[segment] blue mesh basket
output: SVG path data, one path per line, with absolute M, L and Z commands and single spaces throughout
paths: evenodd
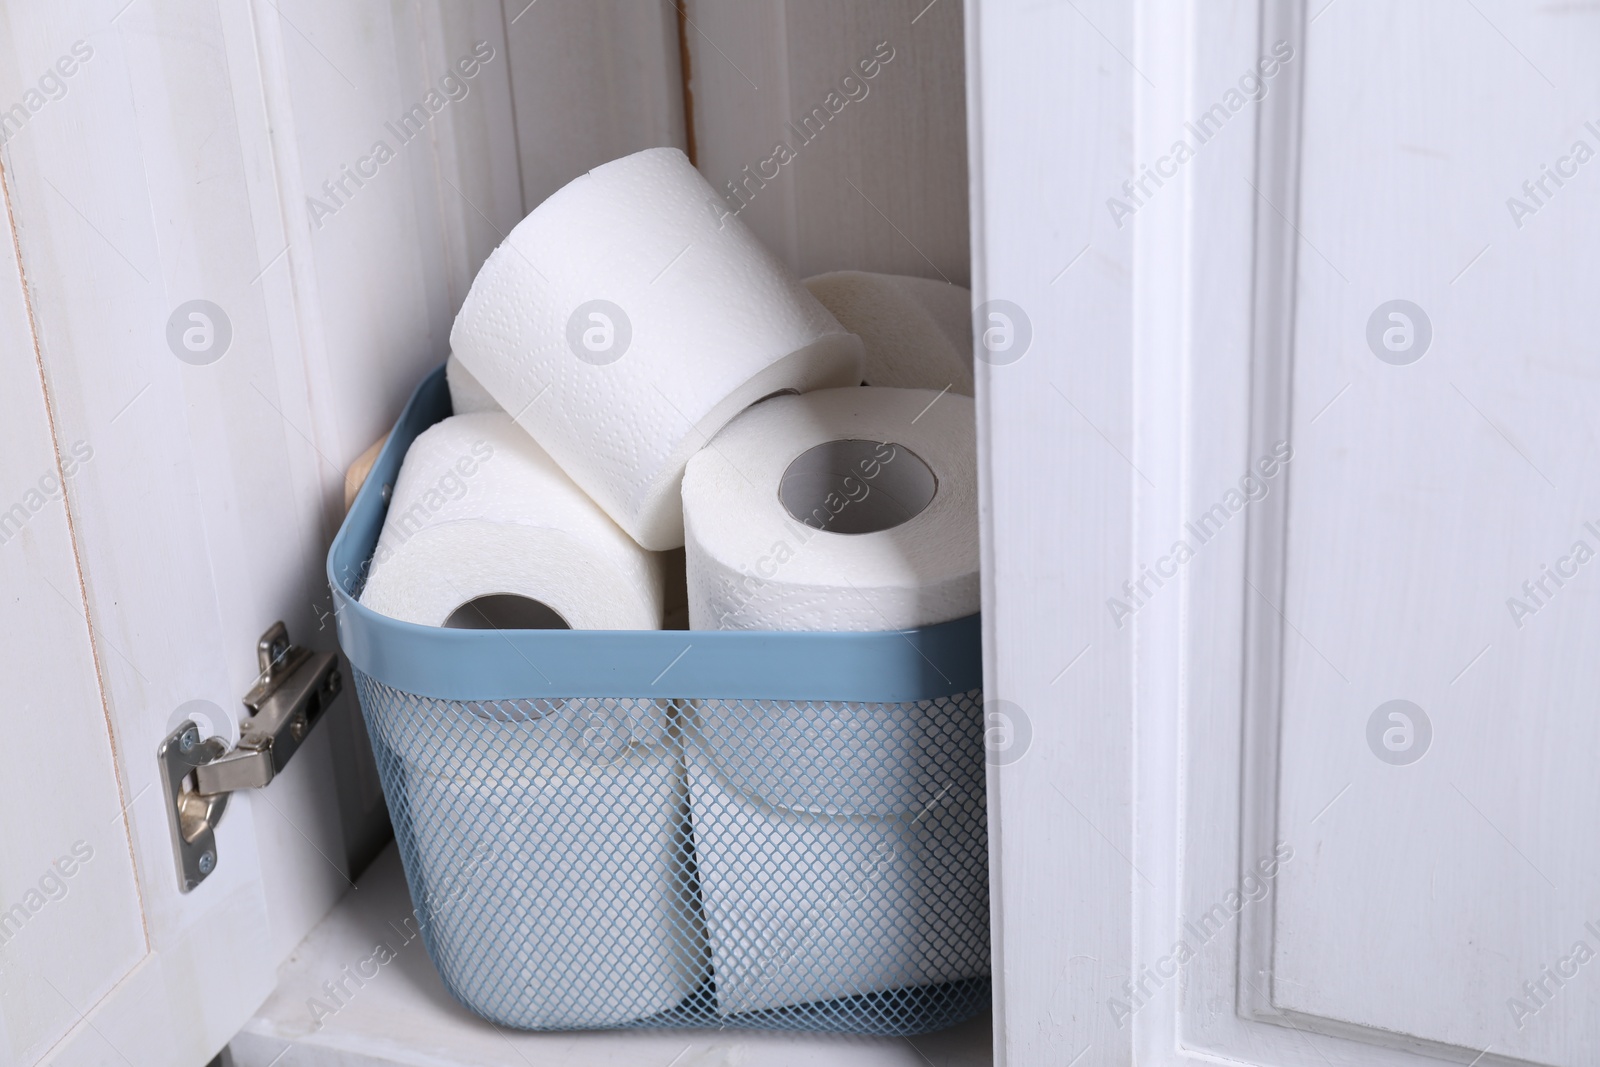
M 645 1027 L 753 1027 L 883 1034 L 922 1034 L 969 1018 L 989 1002 L 989 929 L 979 622 L 976 616 L 915 630 L 875 633 L 442 629 L 399 622 L 366 609 L 356 599 L 382 525 L 387 497 L 411 440 L 451 411 L 442 367 L 413 394 L 334 542 L 328 560 L 341 644 L 350 659 L 424 942 L 447 987 L 466 1007 L 500 1025 L 533 1030 Z

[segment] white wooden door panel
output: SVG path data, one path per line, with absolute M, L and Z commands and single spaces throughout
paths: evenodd
M 58 443 L 83 438 L 98 451 L 67 488 L 97 658 L 130 818 L 151 959 L 103 1001 L 74 1004 L 76 1029 L 53 1054 L 63 1062 L 103 1056 L 204 1058 L 272 982 L 268 934 L 294 922 L 295 904 L 311 899 L 298 922 L 313 922 L 339 892 L 296 851 L 315 852 L 315 839 L 297 836 L 293 851 L 270 859 L 301 865 L 306 876 L 272 915 L 263 889 L 255 823 L 267 812 L 242 799 L 220 826 L 216 876 L 187 897 L 179 893 L 153 753 L 179 704 L 201 698 L 233 711 L 255 674 L 251 646 L 265 623 L 281 616 L 300 623 L 309 584 L 284 577 L 313 559 L 317 512 L 298 509 L 282 419 L 260 397 L 276 390 L 265 357 L 265 307 L 236 251 L 253 238 L 219 22 L 210 4 L 148 4 L 112 23 L 115 7 L 67 6 L 10 11 L 10 49 L 21 70 L 47 67 L 65 46 L 82 39 L 89 53 L 63 97 L 6 143 L 7 180 Z M 208 368 L 185 365 L 167 348 L 165 321 L 171 306 L 200 294 L 230 308 L 233 359 Z M 301 820 L 342 859 L 336 821 Z M 158 999 L 149 1003 L 149 976 L 158 974 Z M 278 804 L 288 806 L 292 788 L 278 790 Z M 326 776 L 316 790 L 332 800 Z M 239 484 L 259 495 L 241 501 Z
M 1295 49 L 1255 106 L 1204 147 L 1184 177 L 1195 212 L 1185 266 L 1190 338 L 1180 359 L 1152 350 L 1151 369 L 1171 368 L 1186 387 L 1164 404 L 1189 428 L 1148 458 L 1153 479 L 1184 478 L 1181 508 L 1152 503 L 1144 550 L 1154 559 L 1233 488 L 1282 440 L 1293 458 L 1202 544 L 1176 584 L 1139 607 L 1140 637 L 1157 650 L 1140 670 L 1153 771 L 1169 765 L 1181 789 L 1152 788 L 1141 849 L 1158 880 L 1177 883 L 1176 905 L 1148 905 L 1138 975 L 1156 994 L 1129 996 L 1154 1061 L 1182 1048 L 1254 1062 L 1413 1063 L 1422 1055 L 1460 1062 L 1580 1062 L 1594 1040 L 1573 989 L 1574 1016 L 1540 1015 L 1544 1029 L 1519 1028 L 1506 1000 L 1581 937 L 1585 858 L 1569 846 L 1578 814 L 1598 807 L 1579 765 L 1594 739 L 1579 709 L 1592 700 L 1592 672 L 1574 672 L 1595 606 L 1579 597 L 1544 647 L 1516 647 L 1505 601 L 1550 530 L 1577 530 L 1594 479 L 1561 457 L 1595 430 L 1580 404 L 1593 379 L 1561 358 L 1506 358 L 1528 347 L 1557 351 L 1580 293 L 1556 280 L 1588 272 L 1582 236 L 1569 231 L 1536 256 L 1568 269 L 1524 297 L 1518 276 L 1543 270 L 1494 228 L 1508 219 L 1491 173 L 1524 150 L 1523 113 L 1542 109 L 1546 88 L 1489 27 L 1508 55 L 1482 53 L 1482 16 L 1443 5 L 1396 20 L 1388 7 L 1357 4 L 1313 23 L 1299 4 L 1267 4 L 1259 31 L 1215 11 L 1194 19 L 1189 116 L 1282 39 Z M 1394 298 L 1430 309 L 1432 347 L 1414 365 L 1369 338 L 1368 319 Z M 1415 736 L 1417 763 L 1387 748 L 1368 722 L 1391 699 L 1431 708 L 1432 737 Z M 1253 218 L 1254 260 L 1246 279 L 1235 235 Z M 1166 972 L 1180 943 L 1196 949 L 1197 961 Z M 1506 275 L 1485 270 L 1497 244 L 1506 248 Z M 1491 81 L 1499 109 L 1472 109 Z M 1530 24 L 1510 24 L 1510 36 L 1537 40 Z M 1152 241 L 1173 241 L 1154 211 Z M 1178 717 L 1169 719 L 1164 694 L 1177 691 Z M 1180 804 L 1168 835 L 1165 796 Z M 1549 449 L 1546 473 L 1530 456 Z
M 7 679 L 3 722 L 9 751 L 47 759 L 53 770 L 48 782 L 10 767 L 0 780 L 0 995 L 0 1060 L 31 1062 L 67 1034 L 78 1020 L 77 1011 L 97 1002 L 143 957 L 147 949 L 123 808 L 83 605 L 83 593 L 62 488 L 98 458 L 88 440 L 76 439 L 58 456 L 34 352 L 14 243 L 7 239 L 0 248 L 0 422 L 0 590 L 0 675 Z
M 1279 884 L 1272 999 L 1282 1008 L 1553 1064 L 1586 1063 L 1600 1044 L 1600 992 L 1580 980 L 1532 996 L 1519 987 L 1583 943 L 1593 952 L 1591 885 L 1600 869 L 1574 838 L 1600 805 L 1600 785 L 1588 769 L 1600 738 L 1594 715 L 1600 675 L 1586 651 L 1600 613 L 1600 589 L 1570 556 L 1575 543 L 1600 544 L 1584 525 L 1600 512 L 1600 483 L 1586 457 L 1599 425 L 1600 382 L 1585 342 L 1600 324 L 1589 289 L 1599 263 L 1600 201 L 1574 160 L 1568 188 L 1546 181 L 1545 205 L 1516 223 L 1507 198 L 1534 204 L 1520 185 L 1583 140 L 1592 154 L 1600 142 L 1585 126 L 1600 98 L 1572 46 L 1600 44 L 1600 24 L 1504 3 L 1475 11 L 1437 2 L 1394 12 L 1361 3 L 1319 22 L 1306 75 L 1300 226 L 1328 261 L 1303 254 L 1296 298 L 1294 424 L 1303 446 L 1290 497 L 1284 613 L 1304 631 L 1285 646 L 1281 765 L 1304 770 L 1280 778 L 1279 819 L 1306 823 L 1308 863 L 1287 867 Z M 1363 344 L 1372 309 L 1399 297 L 1418 304 L 1431 322 L 1432 344 L 1418 362 L 1392 367 Z M 1418 733 L 1402 767 L 1373 758 L 1363 727 L 1380 704 L 1400 697 L 1415 702 L 1431 720 L 1431 741 Z M 1347 383 L 1351 388 L 1311 429 L 1309 420 Z M 1567 578 L 1546 579 L 1544 568 L 1565 555 Z M 1347 793 L 1313 826 L 1308 819 L 1348 784 Z
M 1041 693 L 1038 660 L 1084 654 L 1059 685 L 1088 685 L 1101 650 L 1134 681 L 1131 692 L 1073 690 L 1054 716 L 1033 715 L 1033 750 L 991 776 L 996 847 L 997 1055 L 1003 1063 L 1337 1065 L 1589 1063 L 1600 1040 L 1588 964 L 1600 941 L 1586 887 L 1596 874 L 1584 842 L 1600 799 L 1590 767 L 1598 670 L 1587 650 L 1600 608 L 1589 574 L 1599 482 L 1586 459 L 1598 435 L 1591 288 L 1600 202 L 1585 184 L 1600 138 L 1591 54 L 1600 27 L 1586 9 L 1498 5 L 1270 2 L 1042 13 L 980 2 L 969 10 L 977 299 L 1033 289 L 1034 350 L 979 374 L 988 551 L 996 587 L 986 602 L 991 694 Z M 1105 278 L 1072 327 L 1074 409 L 1101 430 L 1058 457 L 1034 439 L 1034 396 L 1052 384 L 1045 342 L 1061 301 Z M 1055 478 L 1046 519 L 1016 503 L 1023 482 Z M 1006 576 L 1042 520 L 1053 536 L 1022 579 Z M 1401 698 L 1428 714 L 1427 738 L 1379 712 Z M 1062 555 L 1099 561 L 1051 599 Z M 1070 845 L 1064 832 L 1093 809 L 1101 836 Z M 1125 881 L 1134 908 L 1078 886 Z M 1127 519 L 1127 556 L 1097 549 Z M 1097 461 L 1113 447 L 1127 456 L 1099 482 Z M 1034 826 L 1066 795 L 1065 823 Z M 1061 140 L 1080 146 L 1071 164 L 1049 158 Z M 1051 762 L 1064 737 L 1076 738 L 1070 762 Z M 1067 856 L 1072 875 L 1039 875 Z M 1390 320 L 1394 299 L 1422 308 Z
M 1263 575 L 1276 557 L 1264 546 L 1252 566 L 1251 547 L 1276 545 L 1274 524 L 1302 456 L 1281 423 L 1288 299 L 1295 263 L 1296 126 L 1301 70 L 1308 61 L 1297 8 L 1240 3 L 1195 12 L 1187 32 L 1176 25 L 1161 41 L 1175 77 L 1147 95 L 1154 107 L 1140 154 L 1154 161 L 1171 154 L 1174 136 L 1197 148 L 1177 185 L 1137 206 L 1142 251 L 1170 244 L 1182 253 L 1164 256 L 1160 273 L 1176 343 L 1143 349 L 1146 419 L 1162 415 L 1139 461 L 1159 489 L 1144 486 L 1137 570 L 1171 571 L 1180 541 L 1194 551 L 1168 586 L 1151 581 L 1127 601 L 1137 613 L 1130 622 L 1151 649 L 1139 669 L 1141 815 L 1139 853 L 1159 891 L 1143 886 L 1138 959 L 1130 985 L 1117 989 L 1105 1003 L 1134 1029 L 1142 1062 L 1163 1063 L 1212 1055 L 1256 1063 L 1391 1064 L 1383 1051 L 1245 1019 L 1240 1011 L 1264 980 L 1243 961 L 1249 938 L 1270 913 L 1274 880 L 1303 859 L 1296 832 L 1240 800 L 1245 767 L 1265 762 L 1276 748 L 1269 723 L 1246 716 L 1248 697 L 1273 686 L 1270 668 L 1258 680 L 1243 670 L 1254 624 L 1267 631 L 1276 594 Z M 1202 114 L 1217 115 L 1198 135 L 1185 125 Z M 1239 79 L 1254 72 L 1259 90 L 1242 94 Z
M 1103 600 L 1107 576 L 1129 574 L 1133 500 L 1133 243 L 1106 222 L 1103 192 L 1124 180 L 1132 132 L 1133 74 L 1097 31 L 1125 43 L 1133 36 L 1132 10 L 1120 4 L 1020 5 L 982 2 L 969 5 L 966 33 L 972 178 L 973 301 L 1009 300 L 1021 308 L 1032 329 L 1032 345 L 1007 362 L 979 361 L 976 370 L 983 555 L 986 695 L 1013 721 L 1003 760 L 988 776 L 997 1064 L 1127 1064 L 1132 1028 L 1119 1029 L 1102 1005 L 1131 970 L 1132 828 L 1131 630 L 1107 626 Z
M 180 894 L 156 778 L 155 748 L 184 701 L 206 699 L 232 715 L 255 676 L 255 638 L 277 617 L 306 645 L 334 645 L 321 559 L 338 521 L 342 468 L 386 428 L 417 375 L 444 356 L 449 322 L 477 264 L 522 213 L 501 12 L 497 4 L 287 5 L 141 0 L 0 8 L 0 89 L 24 108 L 8 121 L 1 162 L 33 318 L 7 311 L 8 373 L 32 373 L 33 394 L 6 392 L 31 452 L 5 456 L 7 482 L 37 478 L 33 452 L 94 448 L 66 488 L 71 530 L 40 512 L 23 536 L 52 549 L 5 546 L 31 581 L 7 607 L 6 624 L 29 632 L 6 656 L 37 657 L 42 680 L 22 685 L 13 739 L 38 765 L 7 767 L 7 852 L 0 889 L 19 891 L 65 819 L 103 808 L 110 827 L 126 801 L 133 843 L 96 849 L 62 902 L 42 911 L 5 961 L 5 1062 L 204 1062 L 271 990 L 278 964 L 349 886 L 348 874 L 381 844 L 384 814 L 364 732 L 347 696 L 267 791 L 234 797 L 218 830 L 218 870 L 191 894 Z M 182 361 L 167 340 L 167 318 L 179 304 L 199 297 L 216 304 L 232 338 L 212 363 Z M 387 136 L 395 153 L 360 185 L 346 175 Z M 49 735 L 36 703 L 48 686 L 70 724 Z M 48 576 L 78 603 L 65 622 L 48 616 Z M 331 218 L 307 201 L 323 180 L 343 182 Z M 27 95 L 81 41 L 72 72 Z M 36 346 L 54 427 L 41 429 Z M 386 125 L 409 116 L 420 131 L 403 143 Z M 25 797 L 47 802 L 69 797 L 29 823 Z M 62 988 L 61 1005 L 40 997 L 45 977 Z M 57 925 L 84 906 L 92 917 Z
M 1145 267 L 1133 280 L 1146 312 L 1137 323 L 1134 478 L 1139 521 L 1127 573 L 1091 590 L 1108 631 L 1136 635 L 1143 654 L 1133 661 L 1138 821 L 1131 854 L 1143 876 L 1134 878 L 1134 956 L 1124 974 L 1111 974 L 1086 1007 L 1133 1041 L 1130 1053 L 1089 1062 L 1155 1064 L 1189 1061 L 1180 1050 L 1198 1045 L 1188 1017 L 1234 1032 L 1238 925 L 1228 922 L 1213 936 L 1186 934 L 1187 917 L 1203 917 L 1240 885 L 1238 709 L 1243 678 L 1237 662 L 1244 615 L 1242 555 L 1248 529 L 1243 518 L 1218 532 L 1183 565 L 1182 586 L 1173 580 L 1174 547 L 1186 523 L 1222 498 L 1250 468 L 1250 353 L 1255 324 L 1252 304 L 1257 248 L 1274 249 L 1255 233 L 1257 108 L 1239 110 L 1186 163 L 1181 177 L 1159 186 L 1136 161 L 1171 159 L 1174 139 L 1196 140 L 1184 124 L 1222 97 L 1260 56 L 1257 3 L 1210 5 L 1206 15 L 1153 23 L 1130 60 L 1143 116 L 1119 176 L 1099 193 L 1107 225 L 1134 243 L 1134 259 Z M 1283 1054 L 1276 1031 L 1265 1030 L 1254 1050 L 1266 1063 Z M 1174 974 L 1174 948 L 1181 940 L 1196 954 Z M 1204 773 L 1189 771 L 1193 752 L 1205 751 Z M 1186 697 L 1189 689 L 1209 694 L 1200 707 Z M 1291 85 L 1280 81 L 1268 94 L 1285 94 Z M 1231 801 L 1217 783 L 1235 783 Z M 1206 607 L 1185 612 L 1185 601 Z
M 866 4 L 838 0 L 754 4 L 743 0 L 685 0 L 685 36 L 697 166 L 739 216 L 801 276 L 844 268 L 916 275 L 967 285 L 969 270 L 962 8 L 958 3 L 911 0 Z

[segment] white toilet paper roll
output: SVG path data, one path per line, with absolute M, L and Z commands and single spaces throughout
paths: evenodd
M 460 705 L 421 728 L 410 715 L 379 719 L 374 737 L 401 762 L 408 805 L 401 831 L 411 883 L 422 891 L 417 916 L 430 924 L 435 943 L 451 947 L 437 958 L 441 973 L 457 996 L 480 1009 L 493 1004 L 499 1021 L 522 1028 L 610 1027 L 666 1011 L 684 1000 L 702 980 L 708 943 L 682 856 L 688 805 L 681 750 L 668 724 L 668 702 L 588 699 Z
M 986 884 L 982 742 L 974 752 L 933 750 L 919 759 L 894 751 L 893 737 L 907 719 L 950 725 L 952 700 L 905 705 L 873 705 L 786 706 L 775 716 L 815 716 L 819 734 L 844 715 L 866 719 L 874 729 L 852 766 L 817 766 L 818 745 L 748 753 L 781 772 L 813 772 L 812 785 L 866 770 L 902 785 L 939 783 L 911 809 L 883 815 L 831 806 L 825 785 L 797 806 L 785 806 L 782 792 L 752 789 L 731 716 L 700 723 L 685 753 L 696 860 L 720 1015 L 729 1015 L 972 979 L 987 974 L 989 922 L 979 886 Z M 934 737 L 955 749 L 948 734 Z
M 424 432 L 411 444 L 396 484 L 360 602 L 391 617 L 426 625 L 568 626 L 579 629 L 656 629 L 663 624 L 663 585 L 659 559 L 628 538 L 504 412 L 452 416 Z
M 973 396 L 973 332 L 971 291 L 963 287 L 924 278 L 857 271 L 839 271 L 806 278 L 804 285 L 829 310 L 845 329 L 860 336 L 864 346 L 863 383 L 874 386 L 944 389 L 967 396 Z
M 622 528 L 648 549 L 663 550 L 683 544 L 680 480 L 688 458 L 745 406 L 773 393 L 857 384 L 860 371 L 860 341 L 842 328 L 791 273 L 753 237 L 678 149 L 650 149 L 596 168 L 555 193 L 519 224 L 482 267 L 454 324 L 450 342 L 458 359 L 500 404 Z
M 901 705 L 697 701 L 685 749 L 696 854 L 721 1014 L 731 1014 L 973 978 L 983 972 L 988 918 L 972 893 L 938 893 L 939 887 L 983 880 L 981 741 L 960 745 L 960 698 Z M 883 630 L 937 623 L 978 611 L 978 538 L 973 401 L 936 390 L 855 387 L 766 400 L 734 419 L 689 465 L 683 485 L 691 626 L 698 629 Z M 925 786 L 942 785 L 937 801 Z
M 747 410 L 690 461 L 683 485 L 691 627 L 696 629 L 891 630 L 931 624 L 969 615 L 979 610 L 978 529 L 973 401 L 964 396 L 927 390 L 856 387 L 774 398 Z
M 490 395 L 452 353 L 447 359 L 446 368 L 447 383 L 452 403 L 452 414 L 457 415 L 498 411 L 502 410 Z

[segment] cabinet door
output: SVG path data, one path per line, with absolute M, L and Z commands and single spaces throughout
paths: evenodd
M 97 648 L 86 621 L 82 575 L 63 495 L 97 457 L 87 438 L 73 439 L 58 453 L 40 381 L 14 245 L 6 240 L 0 253 L 0 447 L 0 590 L 0 675 L 7 679 L 5 768 L 0 774 L 0 1057 L 6 1063 L 32 1063 L 79 1025 L 85 1014 L 137 969 L 150 952 L 129 838 L 128 801 L 118 777 L 96 667 Z
M 1600 485 L 1591 460 L 1600 425 L 1593 279 L 1600 264 L 1600 113 L 1591 58 L 1600 30 L 1591 14 L 1531 4 L 1275 0 L 1186 6 L 1178 18 L 1094 3 L 1035 9 L 973 4 L 976 300 L 1012 300 L 1031 316 L 1032 346 L 1019 360 L 992 359 L 979 383 L 994 581 L 987 600 L 992 694 L 1027 710 L 1033 747 L 995 773 L 999 1044 L 1004 1063 L 1333 1065 L 1588 1064 L 1600 1042 L 1599 925 L 1590 888 L 1600 873 L 1585 831 L 1600 810 L 1593 759 L 1600 674 L 1588 645 L 1600 628 Z
M 181 892 L 155 753 L 194 701 L 210 705 L 208 727 L 232 734 L 257 671 L 256 641 L 280 618 L 300 645 L 336 647 L 322 556 L 341 518 L 343 469 L 386 429 L 415 380 L 446 356 L 449 322 L 478 263 L 522 214 L 503 17 L 498 4 L 331 5 L 193 0 L 77 1 L 0 7 L 0 114 L 7 231 L 0 257 L 0 568 L 7 739 L 0 788 L 0 1063 L 206 1063 L 271 992 L 279 965 L 344 892 L 387 834 L 382 797 L 352 692 L 345 693 L 268 788 L 234 794 L 218 827 L 215 871 L 191 892 Z

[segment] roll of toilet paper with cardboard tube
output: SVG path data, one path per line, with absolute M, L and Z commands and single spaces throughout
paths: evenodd
M 971 398 L 933 390 L 856 387 L 772 398 L 744 412 L 689 462 L 683 486 L 691 629 L 896 630 L 953 620 L 979 611 L 979 559 L 974 410 Z
M 683 544 L 680 484 L 687 460 L 741 410 L 769 395 L 858 383 L 861 345 L 749 231 L 677 149 L 651 149 L 608 163 L 569 183 L 527 216 L 484 263 L 453 326 L 450 343 L 456 356 L 485 389 L 622 528 L 649 550 L 665 550 Z
M 466 958 L 449 951 L 438 962 L 453 991 L 472 1004 L 495 1004 L 510 1025 L 534 1028 L 618 1025 L 670 1009 L 695 990 L 706 951 L 700 918 L 689 909 L 681 856 L 687 813 L 685 771 L 665 701 L 588 698 L 529 701 L 437 702 L 428 716 L 382 716 L 373 734 L 401 772 L 405 818 L 396 821 L 413 889 L 425 887 L 417 911 L 442 946 L 487 945 Z M 397 479 L 360 602 L 389 616 L 420 624 L 512 628 L 649 629 L 661 626 L 663 608 L 661 562 L 620 530 L 503 411 L 448 417 L 413 440 Z M 555 842 L 588 842 L 593 850 L 580 858 Z M 622 984 L 614 975 L 617 959 L 627 960 L 631 980 Z M 506 974 L 517 976 L 515 996 L 504 993 Z M 485 929 L 513 932 L 484 942 Z
M 805 286 L 847 330 L 861 337 L 864 348 L 862 383 L 873 386 L 944 389 L 967 396 L 973 396 L 973 322 L 970 290 L 940 280 L 851 270 L 818 275 L 805 279 Z
M 685 738 L 691 820 L 720 1014 L 731 1015 L 978 978 L 987 972 L 988 917 L 980 887 L 986 876 L 981 712 L 973 694 L 910 703 L 695 701 Z M 979 558 L 973 401 L 936 390 L 855 387 L 769 399 L 744 412 L 690 462 L 683 486 L 691 627 L 698 629 L 891 630 L 945 622 L 979 610 Z
M 483 387 L 452 353 L 446 362 L 446 378 L 452 404 L 452 413 L 456 415 L 500 411 L 500 407 Z
M 503 411 L 452 416 L 419 435 L 406 453 L 360 599 L 363 604 L 390 617 L 425 625 L 482 628 L 658 629 L 663 623 L 663 583 L 659 559 L 626 536 Z

